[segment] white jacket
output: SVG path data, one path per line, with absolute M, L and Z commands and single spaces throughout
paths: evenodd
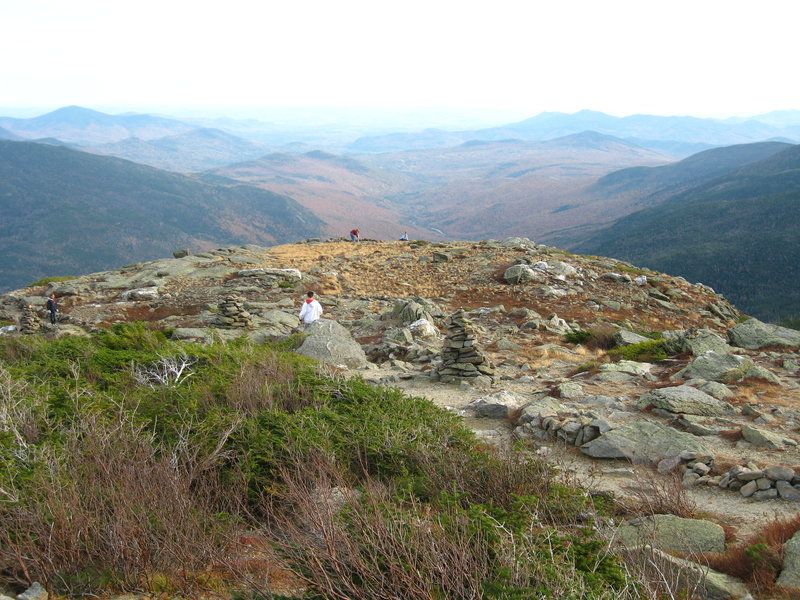
M 319 319 L 323 313 L 323 309 L 321 305 L 317 300 L 312 298 L 305 301 L 302 306 L 299 317 L 304 323 L 309 324 Z

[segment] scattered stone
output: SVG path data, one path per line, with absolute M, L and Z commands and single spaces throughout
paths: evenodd
M 502 419 L 507 419 L 515 414 L 525 402 L 525 399 L 521 396 L 505 390 L 502 390 L 475 400 L 464 408 L 474 410 L 475 417 L 481 418 Z
M 45 588 L 38 582 L 34 582 L 27 590 L 17 596 L 17 600 L 48 600 L 49 596 Z

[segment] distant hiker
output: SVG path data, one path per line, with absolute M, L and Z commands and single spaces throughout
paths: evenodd
M 404 232 L 404 233 L 399 240 L 400 241 L 409 241 L 409 237 L 407 232 Z
M 359 229 L 354 229 L 350 231 L 350 241 L 352 242 L 356 242 L 360 241 L 360 233 Z
M 318 320 L 323 313 L 323 309 L 321 305 L 314 297 L 314 292 L 310 290 L 307 294 L 307 298 L 303 303 L 301 310 L 299 314 L 299 319 L 307 326 Z
M 55 293 L 51 293 L 47 301 L 46 307 L 49 313 L 50 319 L 50 323 L 54 326 L 56 323 L 56 314 L 58 311 L 58 306 L 56 301 L 56 297 Z

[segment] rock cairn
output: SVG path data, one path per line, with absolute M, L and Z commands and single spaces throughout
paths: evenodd
M 32 334 L 38 332 L 41 328 L 41 321 L 34 306 L 30 305 L 25 307 L 20 323 L 20 329 L 23 334 Z
M 476 345 L 476 334 L 473 325 L 465 316 L 463 310 L 459 310 L 449 317 L 446 336 L 441 355 L 443 364 L 436 370 L 441 382 L 449 383 L 474 380 L 479 377 L 487 377 L 493 383 L 495 370 L 492 364 Z
M 240 296 L 230 295 L 218 303 L 218 314 L 216 320 L 216 325 L 220 327 L 231 328 L 246 328 L 252 325 L 252 316 L 244 309 L 244 301 Z

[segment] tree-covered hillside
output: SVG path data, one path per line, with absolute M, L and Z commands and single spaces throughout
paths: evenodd
M 0 251 L 4 259 L 0 265 L 0 290 L 21 287 L 45 276 L 80 274 L 170 255 L 175 248 L 188 247 L 195 250 L 238 243 L 274 244 L 317 235 L 322 221 L 291 199 L 265 190 L 220 178 L 211 183 L 114 158 L 98 156 L 44 144 L 0 140 Z
M 800 154 L 800 146 L 792 146 L 782 152 L 674 196 L 659 206 L 641 211 L 619 220 L 615 225 L 577 247 L 578 251 L 611 256 L 704 283 L 724 294 L 741 309 L 760 318 L 774 320 L 800 314 Z

